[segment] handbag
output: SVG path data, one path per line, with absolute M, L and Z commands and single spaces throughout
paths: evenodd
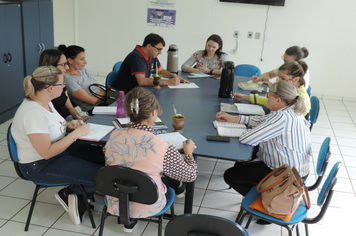
M 109 85 L 105 87 L 105 86 L 100 84 L 94 83 L 89 86 L 89 88 L 88 88 L 91 94 L 102 101 L 101 105 L 107 105 L 107 106 L 115 102 L 119 95 L 119 91 L 116 89 L 110 86 Z M 104 95 L 100 95 L 96 93 L 92 90 L 92 87 L 97 87 L 101 89 L 107 93 Z
M 295 167 L 289 168 L 288 164 L 285 164 L 270 173 L 261 180 L 257 187 L 257 191 L 261 193 L 262 204 L 267 212 L 266 213 L 278 218 L 283 219 L 286 215 L 293 214 L 303 199 L 308 210 L 310 207 L 310 201 L 308 191 L 304 185 L 302 180 L 298 172 Z

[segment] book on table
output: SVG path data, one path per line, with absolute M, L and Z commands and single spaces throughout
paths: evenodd
M 108 115 L 116 115 L 117 107 L 115 106 L 95 106 L 93 110 L 93 114 Z
M 157 119 L 154 123 L 153 126 L 153 128 L 156 134 L 165 133 L 167 132 L 168 128 L 162 121 L 158 116 Z M 114 120 L 114 124 L 116 127 L 117 128 L 127 128 L 131 126 L 131 122 L 129 117 L 124 117 L 126 118 L 117 118 Z
M 226 103 L 221 103 L 220 106 L 220 111 L 222 112 L 233 113 L 237 113 L 247 115 L 265 115 L 265 111 L 263 109 L 260 105 L 252 104 L 236 103 L 232 104 Z
M 214 126 L 217 130 L 219 136 L 230 137 L 240 137 L 247 129 L 245 125 L 243 124 L 234 123 L 226 122 L 221 122 L 216 120 L 212 122 Z
M 109 133 L 115 128 L 114 126 L 102 125 L 90 123 L 87 124 L 90 124 L 90 131 L 88 135 L 82 136 L 77 139 L 84 140 L 95 141 L 99 141 Z
M 239 84 L 238 82 L 238 87 L 243 90 L 256 91 L 260 91 L 264 90 L 264 88 L 261 84 L 257 83 L 247 82 L 240 82 Z

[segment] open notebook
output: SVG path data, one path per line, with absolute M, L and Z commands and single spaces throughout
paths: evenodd
M 183 141 L 185 141 L 188 139 L 180 133 L 178 132 L 170 132 L 172 133 L 159 134 L 156 136 L 164 140 L 169 142 L 179 150 L 183 150 Z
M 87 123 L 90 124 L 90 131 L 88 135 L 82 136 L 77 139 L 86 140 L 95 141 L 99 141 L 109 133 L 115 128 L 114 126 L 100 125 L 91 123 Z
M 245 125 L 244 124 L 232 123 L 226 122 L 222 122 L 215 120 L 217 121 L 213 121 L 214 126 L 217 130 L 219 136 L 230 137 L 240 137 L 247 129 Z

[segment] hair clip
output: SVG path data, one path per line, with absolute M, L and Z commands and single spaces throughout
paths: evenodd
M 135 100 L 135 109 L 137 115 L 139 112 L 139 101 L 137 97 Z

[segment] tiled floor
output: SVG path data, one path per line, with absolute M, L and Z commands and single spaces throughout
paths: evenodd
M 332 155 L 327 172 L 330 170 L 330 166 L 339 160 L 343 163 L 338 175 L 338 181 L 333 199 L 324 219 L 320 223 L 309 226 L 310 235 L 355 235 L 352 225 L 355 221 L 356 199 L 356 102 L 345 102 L 333 100 L 322 100 L 319 118 L 312 132 L 312 143 L 314 158 L 311 164 L 312 170 L 308 180 L 310 184 L 315 178 L 315 158 L 325 137 L 331 137 L 331 149 Z M 84 216 L 83 224 L 75 227 L 69 219 L 68 215 L 55 199 L 54 195 L 58 188 L 52 188 L 41 191 L 36 204 L 29 230 L 26 234 L 23 230 L 34 188 L 31 182 L 20 180 L 15 172 L 7 150 L 6 137 L 7 128 L 12 120 L 0 125 L 0 235 L 8 236 L 13 235 L 19 236 L 21 235 L 36 236 L 40 235 L 51 236 L 64 235 L 69 236 L 92 235 L 98 235 L 98 229 L 92 229 L 87 215 Z M 216 215 L 235 220 L 239 210 L 241 200 L 241 196 L 228 188 L 222 177 L 224 171 L 234 163 L 204 158 L 198 158 L 199 175 L 196 181 L 194 204 L 193 212 L 198 213 Z M 251 236 L 283 236 L 288 235 L 285 229 L 274 225 L 262 226 L 252 223 L 248 230 Z M 139 222 L 132 235 L 157 235 L 157 228 L 155 223 Z M 122 231 L 122 225 L 117 225 L 114 218 L 107 218 L 104 232 L 105 236 L 116 235 L 114 236 L 125 235 Z M 99 225 L 103 199 L 97 198 L 94 215 L 97 226 Z M 316 206 L 317 190 L 310 193 L 313 205 L 308 217 L 314 217 L 320 209 Z M 182 214 L 183 208 L 182 199 L 176 199 L 175 207 L 177 214 Z M 306 234 L 301 226 L 301 235 Z

